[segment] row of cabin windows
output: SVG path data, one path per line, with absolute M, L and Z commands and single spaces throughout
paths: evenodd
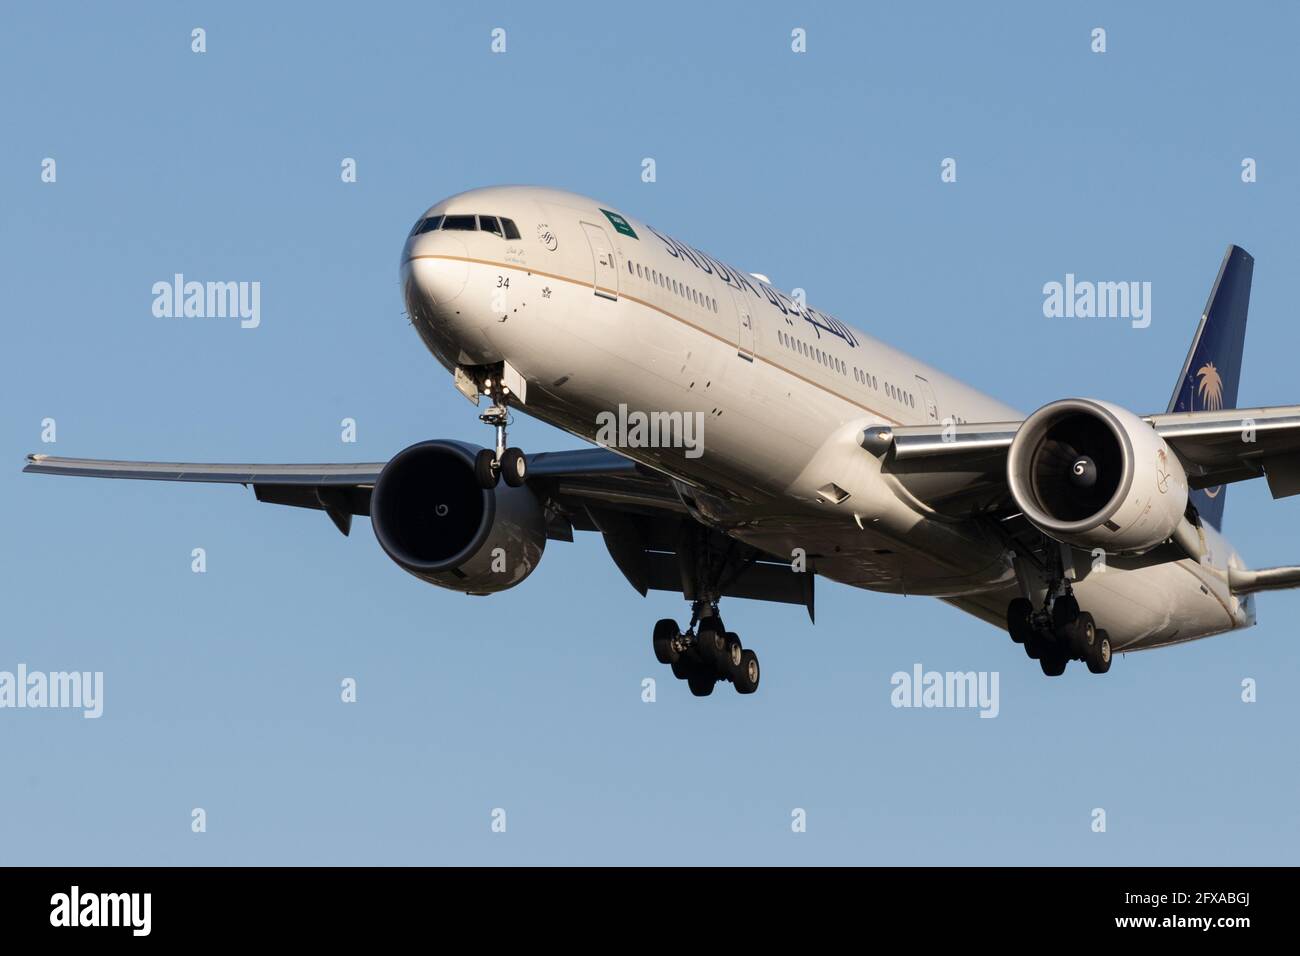
M 778 338 L 784 346 L 846 376 L 850 367 L 837 357 L 802 340 L 786 333 L 782 330 L 778 330 Z
M 843 375 L 852 371 L 857 382 L 880 390 L 878 378 L 863 370 L 849 366 L 836 356 L 786 333 L 778 329 L 778 336 L 785 346 Z M 629 273 L 687 299 L 704 308 L 717 312 L 716 300 L 689 287 L 666 275 L 632 260 L 628 260 Z M 885 383 L 885 393 L 902 404 L 915 408 L 914 394 Z
M 864 370 L 855 367 L 854 370 L 855 379 L 861 384 L 877 389 L 879 388 L 877 378 Z
M 897 402 L 915 408 L 915 398 L 913 394 L 895 386 L 886 383 L 886 393 Z
M 438 230 L 490 232 L 508 240 L 519 240 L 521 236 L 513 220 L 502 217 L 464 214 L 460 215 L 436 215 L 418 220 L 411 232 L 412 236 Z M 628 259 L 629 273 L 673 293 L 715 313 L 718 311 L 716 299 L 647 266 Z M 785 346 L 842 374 L 848 374 L 850 367 L 837 357 L 779 330 L 778 335 Z M 915 396 L 911 393 L 886 382 L 885 393 L 902 404 L 915 408 Z M 879 382 L 875 376 L 857 367 L 851 367 L 856 382 L 880 390 Z
M 717 300 L 658 271 L 629 259 L 627 263 L 630 274 L 692 302 L 701 308 L 717 313 L 718 309 Z
M 859 368 L 849 366 L 837 357 L 779 329 L 778 338 L 784 346 L 842 374 L 847 374 L 851 370 L 856 382 L 880 391 L 880 383 L 875 376 Z M 916 407 L 914 394 L 885 382 L 884 392 L 897 402 L 912 408 Z
M 410 232 L 412 236 L 434 231 L 480 231 L 492 233 L 507 240 L 519 240 L 522 236 L 513 220 L 502 217 L 464 214 L 466 215 L 435 215 L 419 220 Z

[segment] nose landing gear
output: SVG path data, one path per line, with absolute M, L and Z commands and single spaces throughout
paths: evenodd
M 509 487 L 522 487 L 527 481 L 527 462 L 523 452 L 519 448 L 508 447 L 507 428 L 510 416 L 508 406 L 509 391 L 499 376 L 484 379 L 483 389 L 493 403 L 479 415 L 480 421 L 493 427 L 495 431 L 495 449 L 484 449 L 477 454 L 475 462 L 475 476 L 480 486 L 486 489 L 494 488 L 502 478 Z
M 692 604 L 692 622 L 684 633 L 679 630 L 677 622 L 671 619 L 660 620 L 654 627 L 653 648 L 657 660 L 671 667 L 675 677 L 686 681 L 692 694 L 701 697 L 710 695 L 717 683 L 729 680 L 740 694 L 752 694 L 757 690 L 761 675 L 758 658 L 754 651 L 744 648 L 737 634 L 726 631 L 719 615 L 716 603 L 697 601 Z

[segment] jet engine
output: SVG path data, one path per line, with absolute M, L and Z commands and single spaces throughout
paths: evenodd
M 1156 547 L 1177 533 L 1181 536 L 1188 499 L 1187 477 L 1178 457 L 1152 427 L 1130 411 L 1106 402 L 1086 399 L 1068 399 L 1050 403 L 1031 414 L 1020 426 L 1008 451 L 1007 468 L 1011 494 L 1028 521 L 1052 538 L 1087 550 L 1098 548 L 1113 554 L 1139 554 Z
M 522 582 L 538 565 L 546 543 L 546 524 L 543 506 L 528 487 L 511 487 L 503 483 L 492 489 L 483 489 L 475 478 L 474 460 L 479 448 L 455 441 L 435 440 L 413 444 L 394 456 L 383 469 L 374 485 L 370 505 L 371 524 L 381 547 L 390 558 L 409 573 L 429 583 L 465 593 L 484 594 L 505 590 Z

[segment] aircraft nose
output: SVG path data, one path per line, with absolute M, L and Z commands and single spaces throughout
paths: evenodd
M 455 300 L 463 291 L 467 283 L 469 268 L 466 245 L 460 239 L 442 234 L 434 233 L 426 236 L 418 236 L 407 248 L 402 270 L 408 285 L 416 290 L 432 305 L 444 306 Z

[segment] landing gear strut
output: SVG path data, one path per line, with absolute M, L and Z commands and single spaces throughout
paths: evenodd
M 1090 672 L 1100 674 L 1109 671 L 1111 660 L 1111 647 L 1107 631 L 1097 628 L 1091 614 L 1080 609 L 1068 582 L 1059 578 L 1051 580 L 1044 606 L 1036 611 L 1028 598 L 1016 598 L 1009 603 L 1007 613 L 1007 628 L 1012 640 L 1024 646 L 1027 656 L 1038 661 L 1044 674 L 1048 676 L 1061 676 L 1070 660 L 1085 660 Z
M 692 620 L 686 632 L 679 631 L 677 622 L 671 619 L 660 620 L 655 626 L 653 636 L 654 653 L 658 662 L 670 665 L 675 676 L 686 681 L 692 694 L 701 697 L 710 695 L 718 682 L 730 680 L 739 694 L 752 694 L 757 690 L 761 674 L 758 658 L 753 650 L 743 648 L 739 636 L 726 630 L 719 615 L 716 602 L 696 601 L 692 603 Z
M 494 488 L 502 477 L 508 486 L 517 487 L 524 485 L 527 479 L 527 463 L 523 452 L 517 448 L 508 447 L 507 429 L 509 421 L 508 399 L 510 392 L 503 382 L 500 375 L 490 372 L 481 386 L 493 403 L 479 415 L 480 421 L 495 428 L 495 450 L 484 449 L 478 453 L 475 462 L 475 476 L 480 486 L 486 489 Z

